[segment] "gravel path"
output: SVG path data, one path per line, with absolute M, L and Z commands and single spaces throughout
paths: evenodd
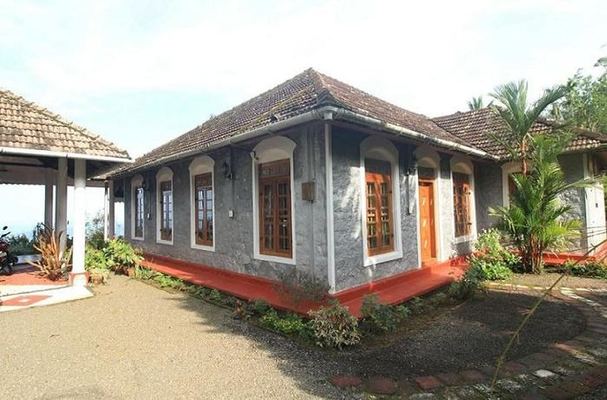
M 319 361 L 315 352 L 309 353 L 283 338 L 232 320 L 229 311 L 202 302 L 181 294 L 171 294 L 126 277 L 112 277 L 110 285 L 98 289 L 96 297 L 81 301 L 2 314 L 0 318 L 0 336 L 3 342 L 0 352 L 0 399 L 157 399 L 180 398 L 233 399 L 286 399 L 339 398 L 343 395 L 325 381 L 332 366 L 325 359 L 322 369 L 317 368 Z
M 513 274 L 512 278 L 506 281 L 499 281 L 499 283 L 509 283 L 519 285 L 537 286 L 548 287 L 552 285 L 561 274 L 556 273 L 544 273 L 539 275 L 533 274 Z M 607 289 L 607 280 L 570 276 L 565 276 L 557 286 L 558 287 L 583 288 L 602 289 Z
M 382 348 L 375 348 L 365 351 L 354 351 L 337 355 L 343 373 L 349 373 L 363 376 L 386 375 L 396 379 L 476 368 L 493 365 L 518 325 L 536 299 L 535 295 L 516 292 L 489 291 L 487 295 L 479 295 L 453 310 L 425 323 L 422 329 L 418 329 Z M 522 332 L 519 343 L 512 348 L 509 358 L 514 359 L 542 350 L 552 343 L 573 338 L 585 329 L 585 318 L 577 308 L 549 297 L 538 309 L 535 315 Z

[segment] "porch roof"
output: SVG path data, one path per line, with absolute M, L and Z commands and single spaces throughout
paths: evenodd
M 58 115 L 7 90 L 0 90 L 0 155 L 16 155 L 20 156 L 81 158 L 103 162 L 130 162 L 129 154 L 112 143 L 65 119 Z

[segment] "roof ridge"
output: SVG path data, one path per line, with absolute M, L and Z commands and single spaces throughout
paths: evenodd
M 103 138 L 98 134 L 89 131 L 85 128 L 73 122 L 66 119 L 60 115 L 51 111 L 44 107 L 34 102 L 30 101 L 8 89 L 0 89 L 0 95 L 18 102 L 21 105 L 45 116 L 65 126 L 73 129 L 94 141 L 98 141 L 107 146 L 112 146 L 119 152 L 124 154 L 128 157 L 129 156 L 127 151 L 118 147 L 117 145 L 110 141 Z

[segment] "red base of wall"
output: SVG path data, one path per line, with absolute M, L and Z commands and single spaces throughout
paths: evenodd
M 277 308 L 305 314 L 310 310 L 319 308 L 321 303 L 294 304 L 290 299 L 283 295 L 278 282 L 267 279 L 220 269 L 203 265 L 151 254 L 145 254 L 143 266 L 181 279 L 188 282 L 219 290 L 248 301 L 262 299 Z M 368 284 L 341 291 L 331 296 L 350 309 L 354 315 L 359 316 L 360 308 L 364 296 L 371 293 L 376 293 L 382 302 L 388 304 L 395 304 L 428 293 L 452 282 L 462 274 L 466 265 L 464 256 L 456 259 L 441 263 L 437 263 L 386 278 L 373 281 Z

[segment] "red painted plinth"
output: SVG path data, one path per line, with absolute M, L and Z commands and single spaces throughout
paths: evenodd
M 219 290 L 249 301 L 257 299 L 262 299 L 277 308 L 305 314 L 312 309 L 316 309 L 322 305 L 317 303 L 294 304 L 290 299 L 285 297 L 279 289 L 279 283 L 265 278 L 224 270 L 203 265 L 146 253 L 143 266 L 181 279 L 191 283 Z M 394 304 L 428 293 L 450 283 L 459 277 L 465 269 L 465 263 L 463 257 L 445 262 L 429 265 L 387 278 L 374 281 L 368 284 L 345 290 L 331 296 L 349 308 L 355 316 L 359 316 L 360 308 L 364 296 L 375 292 L 383 303 Z

